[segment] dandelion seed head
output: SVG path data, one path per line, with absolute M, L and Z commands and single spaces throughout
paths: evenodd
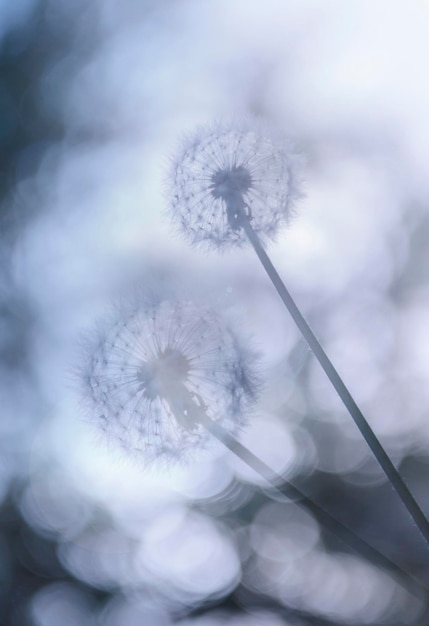
M 297 158 L 289 146 L 279 142 L 259 123 L 231 122 L 226 124 L 220 123 L 208 128 L 199 129 L 194 135 L 185 140 L 178 156 L 173 162 L 170 174 L 171 184 L 169 190 L 170 214 L 180 231 L 191 243 L 213 248 L 224 249 L 245 243 L 246 237 L 238 222 L 232 218 L 232 211 L 236 219 L 237 208 L 243 208 L 251 220 L 252 226 L 262 241 L 273 239 L 283 224 L 287 223 L 294 202 L 298 195 Z
M 143 462 L 159 461 L 168 463 L 186 460 L 196 449 L 206 447 L 210 440 L 210 435 L 199 420 L 202 414 L 219 423 L 230 432 L 236 432 L 245 422 L 245 417 L 255 400 L 257 385 L 253 352 L 242 344 L 237 334 L 210 309 L 199 307 L 191 303 L 162 301 L 152 305 L 147 304 L 132 310 L 117 310 L 97 333 L 86 350 L 87 358 L 80 379 L 90 415 L 95 416 L 98 427 L 105 433 L 106 437 Z

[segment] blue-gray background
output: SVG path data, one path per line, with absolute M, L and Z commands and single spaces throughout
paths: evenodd
M 428 249 L 429 141 L 429 3 L 425 0 L 264 0 L 158 1 L 0 0 L 0 185 L 1 189 L 0 238 L 0 500 L 0 624 L 44 626 L 170 624 L 204 625 L 415 623 L 424 619 L 421 604 L 384 574 L 324 535 L 310 515 L 259 490 L 264 482 L 220 448 L 189 466 L 149 471 L 94 443 L 94 434 L 83 418 L 74 375 L 79 358 L 79 340 L 117 297 L 158 281 L 211 298 L 243 323 L 260 353 L 264 390 L 243 441 L 275 469 L 301 485 L 358 532 L 416 576 L 429 581 L 429 553 L 282 307 L 249 249 L 220 255 L 193 250 L 177 235 L 166 217 L 168 170 L 184 132 L 228 115 L 257 115 L 291 139 L 302 159 L 302 194 L 290 225 L 269 249 L 272 259 L 377 433 L 425 511 L 429 513 L 428 477 L 429 315 Z

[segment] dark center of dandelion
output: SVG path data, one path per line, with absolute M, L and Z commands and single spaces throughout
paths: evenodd
M 176 419 L 177 423 L 187 430 L 191 431 L 197 428 L 206 408 L 201 398 L 194 392 L 189 391 L 186 384 L 190 368 L 189 360 L 179 351 L 167 348 L 152 359 L 142 364 L 137 375 L 144 396 L 152 401 L 158 398 L 166 402 Z
M 249 190 L 252 184 L 252 179 L 247 169 L 242 166 L 235 166 L 230 168 L 219 170 L 214 173 L 211 179 L 210 189 L 214 198 L 223 200 L 225 205 L 227 218 L 229 225 L 233 231 L 237 231 L 242 227 L 244 216 L 250 217 L 250 210 L 243 197 L 245 193 Z
M 212 195 L 216 198 L 221 198 L 227 202 L 235 199 L 248 191 L 252 184 L 252 180 L 248 170 L 244 167 L 242 165 L 216 171 L 211 178 L 211 183 L 210 187 Z
M 180 351 L 169 348 L 166 348 L 149 361 L 142 363 L 137 375 L 138 379 L 141 384 L 144 396 L 152 400 L 158 397 L 168 399 L 174 391 L 186 381 L 190 367 L 188 359 Z

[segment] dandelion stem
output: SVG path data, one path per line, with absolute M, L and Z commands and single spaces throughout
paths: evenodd
M 242 215 L 241 224 L 252 246 L 274 286 L 288 310 L 294 321 L 316 357 L 374 455 L 378 462 L 426 541 L 429 542 L 429 523 L 427 519 L 375 434 L 351 395 L 346 386 L 298 308 L 263 247 L 247 216 Z
M 394 575 L 397 581 L 421 600 L 421 590 L 423 590 L 427 601 L 429 590 L 419 581 L 352 531 L 288 481 L 278 474 L 221 426 L 205 414 L 200 413 L 200 421 L 209 432 L 247 465 L 258 474 L 278 492 L 291 499 L 315 516 L 320 524 L 361 556 Z

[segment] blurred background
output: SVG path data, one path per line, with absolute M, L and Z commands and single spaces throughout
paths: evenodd
M 186 292 L 194 284 L 242 321 L 261 354 L 262 394 L 242 441 L 261 458 L 404 569 L 429 586 L 429 550 L 289 318 L 250 250 L 205 254 L 186 245 L 166 218 L 168 170 L 184 132 L 229 114 L 257 115 L 291 139 L 302 158 L 302 195 L 292 221 L 268 250 L 282 277 L 424 511 L 429 515 L 429 278 L 428 271 L 429 117 L 429 3 L 425 0 L 264 0 L 102 0 L 0 0 L 0 447 L 0 625 L 5 626 L 170 626 L 256 625 L 429 624 L 428 604 L 329 534 L 303 508 L 269 490 L 262 480 L 220 446 L 185 466 L 149 470 L 98 445 L 82 412 L 73 374 L 81 356 L 78 343 L 119 294 L 159 281 Z

